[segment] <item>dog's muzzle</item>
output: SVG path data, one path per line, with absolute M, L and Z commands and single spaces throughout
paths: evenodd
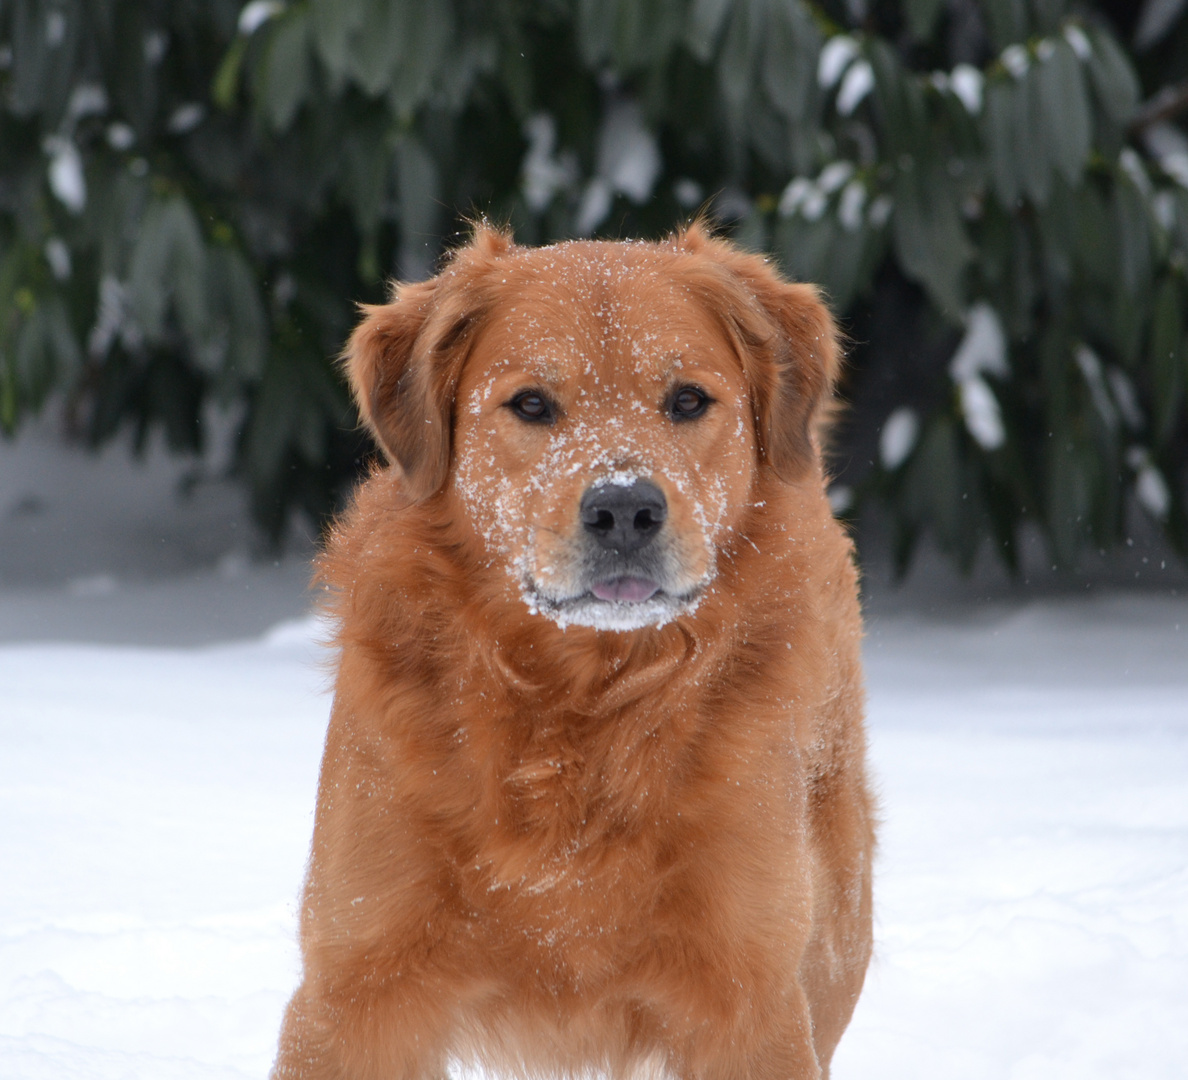
M 531 609 L 546 615 L 562 625 L 575 624 L 610 630 L 628 630 L 663 624 L 695 607 L 700 586 L 674 594 L 669 583 L 673 580 L 671 547 L 665 528 L 669 508 L 664 493 L 654 482 L 633 478 L 626 483 L 602 482 L 586 490 L 579 505 L 582 568 L 578 593 L 560 597 L 545 595 L 530 581 L 524 582 L 524 596 Z
M 636 479 L 626 483 L 602 483 L 589 488 L 582 497 L 579 510 L 584 536 L 593 549 L 589 551 L 590 591 L 597 600 L 627 604 L 643 603 L 660 591 L 659 554 L 655 542 L 662 532 L 668 511 L 666 497 L 659 487 L 647 480 Z

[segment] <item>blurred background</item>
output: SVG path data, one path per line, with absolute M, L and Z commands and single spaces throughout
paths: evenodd
M 20 584 L 68 563 L 73 577 L 236 562 L 284 547 L 306 551 L 374 451 L 357 425 L 335 362 L 359 302 L 383 299 L 388 280 L 425 277 L 478 214 L 509 224 L 525 244 L 578 236 L 657 237 L 704 209 L 741 245 L 768 252 L 789 276 L 822 283 L 853 342 L 841 392 L 848 406 L 834 438 L 835 511 L 855 524 L 865 560 L 886 576 L 908 571 L 916 558 L 986 580 L 1172 580 L 1188 551 L 1188 282 L 1188 4 L 1183 0 L 259 0 L 2 0 L 0 18 L 0 545 L 0 574 Z M 87 515 L 53 522 L 52 477 L 78 488 L 66 500 L 78 515 L 87 502 L 148 501 L 145 542 L 120 536 L 86 564 Z

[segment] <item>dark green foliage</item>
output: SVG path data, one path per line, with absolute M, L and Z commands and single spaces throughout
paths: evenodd
M 1125 538 L 1128 514 L 1151 514 L 1181 549 L 1188 534 L 1188 283 L 1188 93 L 1188 5 L 1012 0 L 312 0 L 241 5 L 228 0 L 0 0 L 0 428 L 10 433 L 57 390 L 88 437 L 98 442 L 131 423 L 141 437 L 158 424 L 176 449 L 201 450 L 209 409 L 238 417 L 237 466 L 265 523 L 278 529 L 292 505 L 321 516 L 333 507 L 366 452 L 333 361 L 354 319 L 353 302 L 381 300 L 386 279 L 425 276 L 475 213 L 510 223 L 524 243 L 586 234 L 659 236 L 706 204 L 741 244 L 771 251 L 789 274 L 823 283 L 856 342 L 843 392 L 854 405 L 839 434 L 837 495 L 855 508 L 882 501 L 903 563 L 926 530 L 965 567 L 987 541 L 1010 563 L 1021 523 L 1039 523 L 1058 562 Z

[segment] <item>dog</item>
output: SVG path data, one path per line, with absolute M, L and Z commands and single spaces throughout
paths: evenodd
M 696 222 L 661 242 L 572 241 L 534 249 L 483 223 L 432 280 L 395 287 L 390 303 L 365 308 L 343 357 L 360 413 L 390 464 L 374 468 L 329 536 L 317 569 L 337 631 L 338 669 L 300 920 L 304 978 L 285 1011 L 274 1078 L 430 1080 L 475 1070 L 499 1077 L 800 1080 L 823 1077 L 859 995 L 871 951 L 871 869 L 875 815 L 865 773 L 860 613 L 852 544 L 829 510 L 819 441 L 840 361 L 838 333 L 814 286 L 784 281 L 761 256 L 744 253 Z

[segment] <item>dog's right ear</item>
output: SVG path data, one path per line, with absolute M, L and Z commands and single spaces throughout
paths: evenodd
M 343 354 L 344 367 L 362 420 L 389 459 L 403 474 L 405 492 L 416 502 L 428 497 L 444 483 L 449 459 L 449 397 L 443 395 L 424 333 L 433 313 L 440 278 L 424 282 L 395 286 L 391 302 L 381 305 L 361 305 L 363 319 L 352 334 Z
M 481 282 L 487 272 L 513 245 L 511 234 L 479 222 L 469 243 L 454 252 L 444 272 L 425 282 L 395 285 L 389 304 L 360 306 L 364 317 L 352 334 L 343 353 L 344 365 L 361 418 L 390 460 L 402 472 L 404 492 L 415 502 L 427 498 L 442 487 L 448 475 L 453 403 L 461 368 L 487 304 Z

